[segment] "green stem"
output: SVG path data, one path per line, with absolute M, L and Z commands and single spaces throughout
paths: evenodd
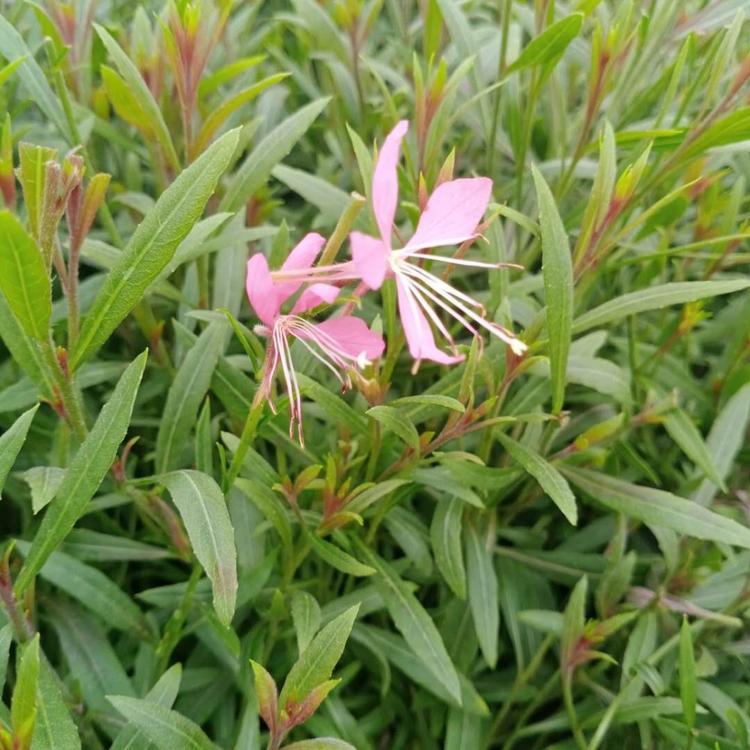
M 256 396 L 243 428 L 239 444 L 233 458 L 223 484 L 223 489 L 225 493 L 231 488 L 238 475 L 248 451 L 256 435 L 259 422 L 265 405 L 263 400 Z
M 566 670 L 561 676 L 561 680 L 563 699 L 575 741 L 580 750 L 587 750 L 587 744 L 579 723 L 574 704 L 572 694 L 572 672 Z
M 488 174 L 492 177 L 494 169 L 494 162 L 496 147 L 496 138 L 499 121 L 500 106 L 502 93 L 499 87 L 495 92 L 493 109 L 488 142 Z M 513 0 L 504 0 L 504 4 L 502 15 L 501 47 L 500 49 L 497 76 L 498 81 L 503 77 L 506 67 L 506 56 L 510 22 Z
M 348 236 L 355 222 L 367 200 L 360 194 L 353 192 L 350 197 L 350 200 L 340 217 L 334 230 L 325 246 L 320 258 L 319 265 L 323 266 L 332 264 L 339 250 Z

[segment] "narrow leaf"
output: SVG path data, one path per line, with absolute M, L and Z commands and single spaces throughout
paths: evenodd
M 83 512 L 112 465 L 118 448 L 124 438 L 128 428 L 138 388 L 146 365 L 147 355 L 145 351 L 123 373 L 109 400 L 104 405 L 92 429 L 79 448 L 69 466 L 57 494 L 57 501 L 49 507 L 35 536 L 24 566 L 18 577 L 15 588 L 18 595 L 24 591 L 52 553 L 63 541 Z
M 38 404 L 21 415 L 0 437 L 0 493 L 1 493 L 8 475 L 25 441 L 32 421 L 38 408 Z
M 181 515 L 194 552 L 212 583 L 214 607 L 221 622 L 228 627 L 234 615 L 237 590 L 237 570 L 234 531 L 224 497 L 219 487 L 212 478 L 197 471 L 185 470 L 170 473 L 162 479 Z

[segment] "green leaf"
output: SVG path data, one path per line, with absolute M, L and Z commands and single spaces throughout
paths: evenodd
M 22 142 L 18 144 L 19 162 L 19 167 L 17 175 L 22 187 L 28 218 L 28 223 L 32 236 L 38 239 L 40 234 L 41 224 L 44 212 L 45 189 L 47 177 L 45 164 L 49 161 L 56 161 L 58 154 L 57 149 Z
M 161 196 L 154 207 L 137 228 L 127 246 L 108 275 L 83 323 L 77 344 L 71 356 L 71 366 L 74 370 L 85 359 L 95 352 L 129 313 L 141 300 L 145 291 L 170 261 L 179 245 L 199 219 L 222 174 L 228 166 L 238 142 L 239 130 L 233 130 L 221 137 L 191 165 L 185 169 Z
M 364 577 L 372 575 L 376 572 L 375 569 L 358 561 L 358 560 L 335 545 L 320 538 L 316 533 L 306 530 L 306 536 L 316 554 L 318 554 L 323 560 L 336 569 L 349 575 L 360 577 Z
M 409 406 L 414 405 L 439 407 L 461 413 L 465 413 L 465 408 L 464 404 L 454 398 L 437 394 L 419 394 L 410 396 L 398 398 L 389 403 L 390 407 L 401 406 Z
M 395 434 L 403 440 L 411 449 L 414 453 L 418 455 L 420 451 L 419 433 L 413 423 L 399 410 L 390 406 L 383 405 L 379 405 L 369 408 L 366 413 L 382 425 L 386 430 Z
M 190 432 L 195 422 L 200 406 L 208 391 L 220 356 L 224 347 L 227 327 L 223 321 L 215 321 L 207 326 L 187 353 L 169 389 L 161 417 L 156 442 L 155 464 L 157 472 L 163 473 L 177 467 L 186 446 Z
M 248 497 L 253 504 L 273 526 L 278 533 L 284 549 L 290 550 L 292 546 L 292 536 L 291 525 L 285 509 L 277 495 L 271 490 L 260 482 L 240 477 L 235 480 L 235 485 L 242 493 Z
M 690 730 L 694 729 L 696 718 L 697 692 L 696 667 L 691 630 L 687 618 L 683 617 L 679 639 L 679 662 L 680 694 L 685 722 Z
M 182 668 L 180 664 L 173 664 L 159 679 L 154 686 L 146 695 L 144 700 L 154 703 L 169 709 L 173 706 L 178 694 L 182 677 Z M 111 747 L 111 750 L 150 750 L 154 747 L 148 740 L 145 732 L 133 723 L 130 723 L 120 731 Z
M 30 747 L 37 714 L 36 701 L 40 664 L 39 634 L 22 648 L 20 657 L 15 686 L 12 694 L 10 718 L 14 739 L 18 744 L 19 750 Z
M 745 384 L 725 404 L 714 421 L 706 441 L 706 446 L 712 461 L 712 465 L 716 468 L 720 479 L 727 479 L 737 456 L 744 443 L 744 437 L 750 418 L 750 384 Z M 691 498 L 700 505 L 705 506 L 710 504 L 716 492 L 716 484 L 709 479 L 705 479 Z
M 110 627 L 132 633 L 142 638 L 148 638 L 151 634 L 141 611 L 125 593 L 108 577 L 100 571 L 62 552 L 53 552 L 39 572 L 40 576 L 69 595 L 98 616 Z M 18 539 L 16 546 L 20 553 L 26 557 L 30 548 L 30 543 Z
M 160 750 L 218 750 L 208 738 L 198 725 L 177 712 L 151 701 L 119 695 L 110 695 L 106 697 L 117 710 L 133 724 Z
M 24 472 L 21 476 L 28 485 L 31 491 L 32 507 L 33 514 L 36 514 L 52 501 L 56 495 L 65 476 L 65 469 L 58 467 L 53 467 L 33 467 Z
M 245 104 L 253 100 L 266 89 L 276 83 L 288 77 L 288 73 L 280 72 L 263 79 L 223 101 L 221 105 L 209 113 L 204 122 L 192 148 L 192 153 L 199 154 L 206 148 L 214 134 L 233 113 Z
M 466 575 L 461 546 L 461 533 L 464 504 L 460 499 L 454 498 L 448 499 L 438 498 L 430 529 L 430 536 L 436 564 L 451 590 L 461 599 L 466 599 L 467 590 L 466 583 Z
M 79 448 L 66 471 L 65 476 L 57 493 L 57 501 L 49 507 L 35 536 L 24 566 L 16 582 L 15 589 L 18 596 L 27 588 L 53 551 L 60 545 L 83 512 L 112 465 L 118 448 L 124 438 L 128 428 L 138 388 L 146 365 L 147 355 L 145 350 L 123 373 L 109 400 L 104 405 L 92 429 Z
M 545 30 L 526 45 L 516 59 L 509 67 L 507 72 L 510 73 L 530 67 L 545 64 L 554 66 L 570 43 L 580 32 L 584 17 L 582 13 L 574 13 L 549 26 Z
M 343 740 L 334 738 L 319 738 L 299 741 L 285 746 L 283 750 L 357 750 L 354 746 Z
M 329 98 L 323 98 L 310 103 L 286 119 L 260 141 L 248 156 L 234 176 L 220 205 L 220 210 L 234 212 L 240 210 L 247 200 L 264 185 L 273 168 L 288 154 L 329 102 Z
M 553 501 L 571 524 L 577 525 L 577 511 L 575 498 L 566 480 L 555 467 L 538 454 L 526 446 L 498 432 L 497 437 L 513 459 L 523 467 L 530 475 L 534 477 L 544 491 Z
M 461 705 L 461 690 L 456 670 L 434 623 L 425 609 L 406 584 L 396 573 L 392 567 L 362 544 L 359 544 L 362 553 L 380 575 L 374 581 L 397 628 L 416 655 L 456 702 Z
M 181 515 L 194 552 L 212 583 L 214 607 L 221 622 L 228 627 L 234 615 L 237 590 L 237 567 L 234 531 L 224 497 L 219 487 L 212 478 L 197 471 L 183 470 L 170 473 L 162 479 Z
M 54 381 L 47 362 L 44 357 L 38 342 L 27 334 L 16 318 L 4 296 L 0 292 L 0 337 L 15 361 L 26 373 L 31 381 L 38 387 L 45 396 L 52 396 L 54 389 Z
M 319 177 L 279 163 L 272 171 L 273 176 L 299 195 L 308 203 L 317 207 L 324 218 L 333 221 L 337 220 L 347 207 L 349 202 L 349 195 L 344 191 Z
M 27 335 L 41 342 L 48 341 L 52 305 L 51 300 L 51 283 L 39 248 L 17 219 L 8 210 L 0 210 L 0 264 L 3 270 L 0 274 L 0 289 L 17 320 Z
M 292 594 L 291 607 L 291 612 L 296 634 L 298 651 L 300 655 L 307 647 L 320 627 L 321 619 L 320 607 L 316 599 L 310 594 L 304 591 L 297 591 Z
M 43 660 L 40 667 L 37 696 L 37 713 L 34 732 L 32 740 L 31 750 L 81 750 L 81 743 L 77 729 L 62 693 L 59 683 L 59 679 L 47 662 Z
M 10 646 L 13 641 L 13 626 L 9 623 L 0 628 L 0 690 L 4 689 L 6 680 Z
M 102 41 L 126 83 L 130 93 L 138 104 L 140 109 L 148 119 L 148 124 L 162 148 L 172 168 L 176 171 L 180 169 L 180 163 L 169 132 L 158 105 L 136 66 L 122 49 L 114 38 L 101 26 L 94 22 L 94 28 Z
M 568 669 L 571 665 L 569 660 L 575 651 L 581 638 L 584 634 L 586 599 L 588 587 L 588 580 L 584 575 L 576 584 L 567 603 L 563 616 L 561 639 L 561 657 L 564 669 Z
M 40 109 L 48 120 L 52 122 L 70 146 L 75 145 L 75 139 L 70 129 L 61 105 L 48 83 L 47 78 L 34 58 L 22 37 L 4 15 L 0 15 L 0 55 L 8 60 L 15 60 L 19 58 L 24 58 L 18 72 L 20 78 L 31 95 L 31 99 Z
M 538 198 L 541 231 L 542 253 L 547 327 L 549 334 L 549 353 L 553 413 L 558 413 L 563 406 L 568 356 L 570 351 L 574 285 L 572 263 L 568 238 L 550 189 L 539 171 L 532 164 L 532 172 Z M 553 26 L 541 35 L 552 30 Z
M 652 286 L 622 295 L 584 313 L 573 321 L 572 332 L 576 334 L 620 320 L 634 314 L 663 308 L 667 306 L 686 303 L 714 296 L 728 294 L 750 288 L 750 281 L 742 279 L 723 281 L 706 281 L 676 282 Z
M 258 704 L 258 712 L 266 724 L 270 727 L 274 726 L 278 719 L 279 710 L 278 703 L 278 690 L 275 681 L 268 671 L 260 664 L 253 660 L 249 660 L 253 671 L 255 692 Z
M 482 653 L 486 662 L 491 669 L 495 668 L 498 656 L 499 621 L 498 584 L 493 564 L 493 556 L 473 524 L 469 523 L 465 528 L 467 577 L 469 602 L 475 629 Z
M 21 415 L 0 437 L 0 494 L 8 475 L 26 439 L 32 421 L 38 409 L 38 404 Z
M 358 612 L 359 604 L 348 609 L 321 629 L 293 666 L 286 679 L 279 698 L 279 705 L 282 710 L 290 703 L 298 704 L 316 687 L 329 679 L 342 654 Z
M 723 489 L 726 489 L 723 480 L 719 475 L 704 441 L 699 431 L 688 415 L 682 409 L 676 408 L 665 415 L 663 422 L 666 429 L 669 434 L 687 456 L 705 473 L 706 477 Z
M 665 527 L 687 536 L 746 548 L 750 548 L 750 529 L 726 517 L 710 511 L 694 502 L 674 495 L 669 492 L 633 484 L 595 472 L 566 465 L 560 468 L 566 476 L 596 502 L 616 512 L 642 521 L 646 524 Z

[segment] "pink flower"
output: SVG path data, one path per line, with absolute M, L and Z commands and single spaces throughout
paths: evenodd
M 276 413 L 272 397 L 272 385 L 277 369 L 281 367 L 290 401 L 290 437 L 293 437 L 295 424 L 300 443 L 303 443 L 301 416 L 301 394 L 292 359 L 289 338 L 296 338 L 317 359 L 332 371 L 345 389 L 352 386 L 348 370 L 363 367 L 383 353 L 384 343 L 381 336 L 371 331 L 361 319 L 351 316 L 331 318 L 322 322 L 313 322 L 299 315 L 321 304 L 334 302 L 340 290 L 332 284 L 315 282 L 317 277 L 312 267 L 325 242 L 322 236 L 311 232 L 305 236 L 291 252 L 279 272 L 271 273 L 265 256 L 259 253 L 252 256 L 247 263 L 246 289 L 249 301 L 261 322 L 255 331 L 270 339 L 259 394 L 267 399 L 272 410 Z M 298 291 L 306 280 L 305 270 L 311 282 L 294 303 L 289 314 L 281 314 L 282 305 Z
M 359 276 L 372 289 L 378 289 L 388 275 L 396 278 L 399 311 L 410 353 L 416 360 L 427 359 L 448 365 L 461 360 L 449 331 L 436 312 L 434 305 L 446 312 L 473 334 L 477 335 L 476 325 L 483 328 L 509 345 L 516 354 L 521 355 L 527 348 L 510 330 L 485 319 L 483 305 L 423 268 L 419 262 L 423 260 L 440 261 L 456 265 L 494 269 L 500 265 L 436 255 L 424 251 L 434 247 L 458 245 L 477 236 L 477 227 L 485 212 L 491 196 L 492 181 L 487 178 L 458 179 L 442 183 L 433 192 L 410 240 L 400 249 L 392 249 L 392 236 L 398 197 L 397 165 L 399 160 L 401 143 L 408 129 L 408 121 L 400 121 L 384 141 L 373 175 L 372 198 L 374 212 L 380 234 L 379 238 L 356 232 L 351 233 L 352 259 Z M 431 325 L 451 344 L 453 354 L 449 355 L 436 347 Z

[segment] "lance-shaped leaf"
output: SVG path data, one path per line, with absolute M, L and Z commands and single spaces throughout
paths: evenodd
M 62 542 L 83 512 L 112 465 L 119 447 L 127 432 L 137 392 L 145 367 L 147 355 L 145 351 L 130 364 L 121 377 L 110 398 L 103 407 L 91 431 L 84 440 L 70 463 L 57 494 L 57 501 L 49 507 L 35 536 L 24 566 L 18 577 L 15 588 L 18 595 L 24 591 L 52 553 Z
M 279 703 L 283 710 L 287 705 L 298 704 L 315 688 L 330 679 L 333 670 L 342 654 L 359 609 L 359 604 L 348 609 L 329 623 L 318 633 L 293 666 L 287 677 L 281 692 Z
M 0 493 L 1 493 L 6 479 L 26 438 L 30 425 L 38 408 L 38 404 L 25 412 L 15 421 L 13 425 L 0 436 Z
M 160 750 L 217 750 L 217 746 L 212 743 L 198 725 L 186 717 L 155 702 L 118 695 L 106 696 L 114 707 L 133 724 L 138 727 L 149 740 Z
M 31 642 L 25 645 L 21 653 L 16 682 L 11 701 L 11 711 L 10 716 L 14 739 L 14 749 L 27 750 L 30 746 L 37 713 L 36 698 L 40 666 L 39 635 L 37 634 Z
M 497 437 L 514 460 L 518 462 L 530 475 L 534 477 L 541 487 L 555 503 L 571 524 L 575 525 L 577 521 L 577 510 L 575 498 L 566 480 L 555 467 L 538 454 L 526 446 L 504 435 L 498 433 Z
M 214 480 L 209 476 L 197 471 L 186 470 L 173 472 L 162 479 L 181 515 L 194 552 L 212 583 L 214 607 L 221 622 L 227 626 L 231 622 L 235 609 L 237 589 L 237 569 L 234 531 L 223 494 Z
M 7 210 L 0 210 L 0 217 L 0 290 L 4 296 L 13 314 L 27 335 L 41 342 L 46 341 L 49 335 L 49 326 L 51 314 L 51 282 L 39 249 L 33 239 L 23 228 L 20 222 Z
M 544 65 L 553 67 L 560 58 L 568 46 L 578 34 L 581 28 L 583 20 L 583 13 L 575 13 L 552 24 L 525 46 L 519 55 L 508 69 L 508 74 L 528 67 Z
M 330 99 L 324 98 L 310 103 L 282 122 L 261 140 L 245 160 L 233 178 L 221 203 L 220 211 L 238 211 L 255 192 L 264 185 L 274 166 L 287 155 L 327 104 Z
M 492 552 L 488 550 L 485 541 L 473 524 L 467 524 L 466 529 L 466 556 L 469 603 L 477 637 L 485 660 L 490 668 L 495 668 L 498 655 L 499 619 L 498 588 L 497 579 L 493 564 Z
M 57 150 L 52 148 L 21 142 L 18 147 L 19 157 L 19 165 L 18 176 L 21 184 L 28 217 L 28 225 L 33 236 L 38 239 L 43 211 L 46 177 L 46 162 L 57 159 Z
M 60 102 L 52 90 L 44 73 L 35 59 L 22 37 L 6 17 L 0 14 L 0 55 L 7 60 L 15 60 L 23 58 L 18 70 L 18 74 L 24 85 L 31 94 L 31 99 L 41 110 L 49 121 L 54 124 L 70 146 L 75 142 Z
M 261 665 L 254 660 L 250 660 L 254 676 L 254 681 L 256 697 L 258 701 L 258 711 L 261 717 L 271 732 L 275 732 L 279 712 L 278 705 L 278 691 L 275 681 L 268 671 Z
M 360 551 L 380 574 L 375 580 L 376 585 L 396 626 L 415 654 L 457 703 L 461 704 L 461 690 L 457 673 L 438 630 L 430 616 L 405 582 L 397 575 L 392 566 L 370 551 L 364 544 L 359 544 Z
M 81 742 L 78 731 L 62 693 L 59 678 L 50 665 L 46 660 L 41 660 L 37 694 L 37 713 L 32 741 L 32 750 L 81 750 Z
M 71 356 L 71 367 L 75 368 L 101 346 L 132 309 L 140 302 L 146 290 L 170 261 L 179 245 L 199 219 L 221 176 L 229 164 L 238 141 L 239 131 L 233 130 L 221 137 L 172 183 L 136 230 L 127 246 L 107 276 L 105 281 L 83 323 L 77 345 Z
M 181 166 L 169 132 L 158 105 L 137 68 L 113 37 L 101 26 L 94 24 L 94 28 L 104 44 L 137 103 L 145 116 L 150 127 L 154 133 L 173 169 L 177 170 Z
M 355 750 L 354 746 L 347 742 L 336 738 L 316 738 L 314 739 L 304 740 L 285 746 L 284 750 Z
M 568 357 L 570 348 L 573 311 L 573 270 L 568 238 L 550 189 L 539 171 L 531 166 L 538 199 L 540 219 L 547 328 L 549 333 L 549 343 L 550 375 L 553 399 L 553 413 L 559 412 L 563 404 Z

